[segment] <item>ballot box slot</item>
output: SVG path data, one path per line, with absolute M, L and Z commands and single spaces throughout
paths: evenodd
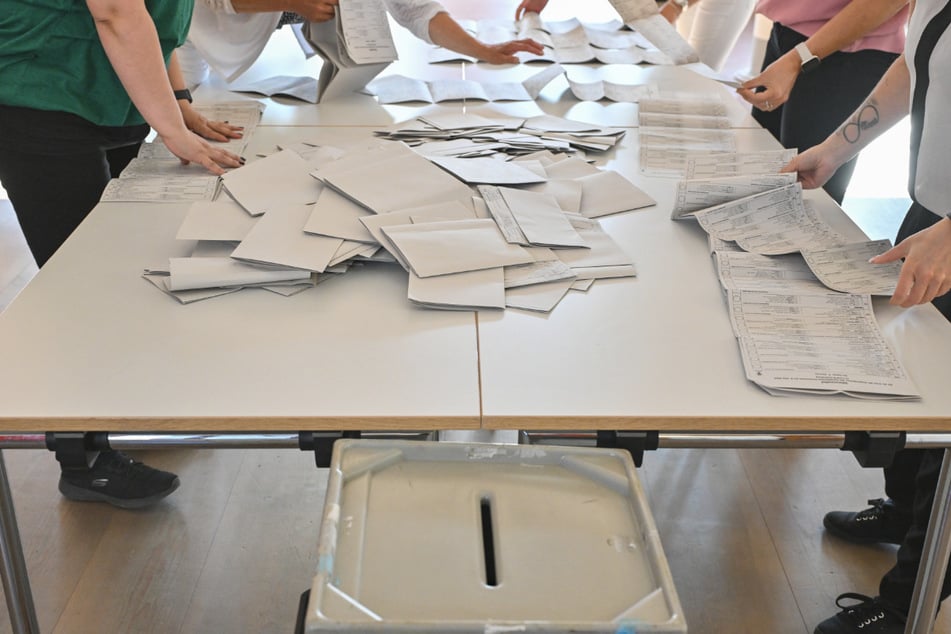
M 482 545 L 485 571 L 485 582 L 487 586 L 494 587 L 499 586 L 498 573 L 496 562 L 495 533 L 493 521 L 493 516 L 492 499 L 487 494 L 480 497 L 479 505 L 480 509 Z

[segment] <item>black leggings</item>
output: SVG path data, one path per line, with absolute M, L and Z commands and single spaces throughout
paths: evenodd
M 39 267 L 44 264 L 97 204 L 108 181 L 119 174 L 138 152 L 139 146 L 148 132 L 148 126 L 112 128 L 96 126 L 74 115 L 0 106 L 0 182 L 7 191 L 30 249 Z
M 896 58 L 896 54 L 875 50 L 863 50 L 852 53 L 837 52 L 825 58 L 812 72 L 799 75 L 785 104 L 769 112 L 753 108 L 753 117 L 787 148 L 797 148 L 801 152 L 822 142 L 840 126 L 863 102 Z M 805 36 L 778 23 L 774 23 L 768 43 L 763 65 L 764 69 L 774 61 L 806 40 Z M 842 165 L 824 187 L 831 197 L 841 204 L 855 166 L 854 159 Z

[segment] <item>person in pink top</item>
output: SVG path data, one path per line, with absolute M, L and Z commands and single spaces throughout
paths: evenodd
M 754 107 L 753 117 L 785 146 L 803 151 L 823 141 L 868 95 L 903 49 L 909 0 L 759 0 L 756 11 L 774 21 L 761 74 L 745 82 L 737 92 Z M 840 167 L 823 187 L 840 204 L 854 169 L 854 159 Z

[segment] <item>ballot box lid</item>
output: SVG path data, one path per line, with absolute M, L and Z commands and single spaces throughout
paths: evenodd
M 635 632 L 686 633 L 686 626 L 661 543 L 629 453 L 623 450 L 570 447 L 383 440 L 342 440 L 335 443 L 318 545 L 318 566 L 306 612 L 305 632 Z

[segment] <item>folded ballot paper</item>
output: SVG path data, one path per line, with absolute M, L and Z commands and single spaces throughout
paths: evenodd
M 307 41 L 324 61 L 317 84 L 317 102 L 323 102 L 342 97 L 362 89 L 389 64 L 398 58 L 384 5 L 377 0 L 346 0 L 339 3 L 334 18 L 325 22 L 305 24 L 302 32 Z

